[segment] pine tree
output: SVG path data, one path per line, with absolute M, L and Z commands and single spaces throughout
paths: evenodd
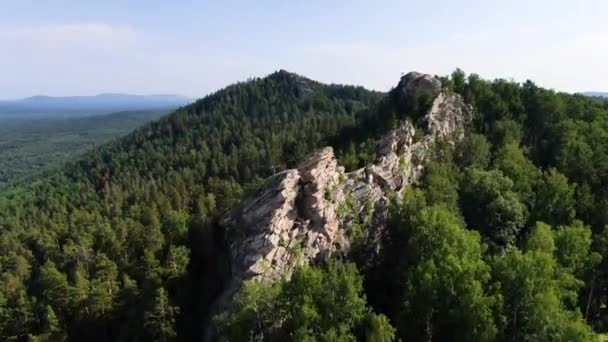
M 167 293 L 163 287 L 156 290 L 156 296 L 154 302 L 154 307 L 149 311 L 144 314 L 144 325 L 151 336 L 158 341 L 165 342 L 174 340 L 177 335 L 175 328 L 175 324 L 176 318 L 179 313 L 179 307 L 170 304 Z

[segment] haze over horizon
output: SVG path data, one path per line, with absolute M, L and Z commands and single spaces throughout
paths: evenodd
M 0 99 L 17 99 L 39 94 L 54 96 L 94 95 L 102 93 L 153 94 L 177 94 L 190 97 L 201 97 L 226 85 L 252 77 L 261 77 L 282 68 L 320 81 L 363 85 L 374 90 L 389 90 L 402 72 L 414 70 L 445 76 L 458 67 L 486 78 L 512 78 L 518 81 L 532 80 L 542 86 L 569 92 L 608 91 L 608 68 L 604 67 L 608 54 L 608 27 L 605 23 L 608 2 L 597 0 L 571 2 L 563 0 L 526 2 L 518 0 L 500 4 L 469 0 L 455 4 L 443 0 L 429 3 L 391 1 L 381 5 L 356 1 L 327 4 L 320 1 L 301 3 L 265 2 L 264 6 L 239 1 L 217 4 L 186 1 L 124 1 L 84 2 L 72 0 L 5 1 L 0 17 L 0 45 L 6 53 L 0 55 Z
M 70 100 L 68 99 L 91 98 L 116 97 L 145 97 L 149 98 L 162 97 L 168 97 L 190 99 L 189 97 L 178 94 L 158 94 L 154 93 L 150 94 L 125 93 L 109 92 L 102 92 L 98 93 L 89 95 L 58 95 L 52 96 L 45 94 L 33 94 L 25 97 L 6 99 L 0 99 L 0 101 L 5 102 L 31 101 L 34 100 L 58 99 L 63 99 Z

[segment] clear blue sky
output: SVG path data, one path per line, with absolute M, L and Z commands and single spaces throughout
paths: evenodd
M 352 83 L 380 90 L 387 90 L 396 83 L 401 72 L 416 70 L 436 74 L 448 74 L 458 66 L 487 78 L 502 77 L 520 81 L 531 79 L 544 86 L 565 91 L 608 90 L 608 0 L 418 1 L 295 1 L 76 0 L 0 0 L 0 98 L 16 98 L 37 94 L 60 95 L 84 95 L 104 92 L 151 93 L 173 93 L 199 97 L 233 82 L 285 69 L 325 82 Z

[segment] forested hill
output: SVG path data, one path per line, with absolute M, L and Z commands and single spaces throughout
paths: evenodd
M 343 128 L 354 124 L 357 113 L 375 105 L 382 96 L 359 87 L 324 85 L 281 70 L 267 77 L 233 85 L 183 108 L 115 142 L 96 149 L 63 169 L 31 183 L 6 189 L 0 195 L 0 339 L 25 339 L 28 335 L 57 340 L 67 337 L 71 340 L 146 340 L 179 334 L 179 338 L 187 339 L 200 335 L 207 305 L 221 288 L 221 278 L 214 269 L 224 269 L 212 227 L 214 219 L 237 203 L 264 178 L 297 161 L 312 150 L 324 145 Z
M 258 340 L 392 341 L 398 338 L 409 341 L 469 340 L 474 341 L 590 341 L 608 330 L 608 140 L 608 103 L 540 88 L 530 82 L 488 81 L 459 71 L 440 79 L 442 93 L 459 93 L 475 112 L 470 134 L 457 144 L 436 143 L 418 185 L 393 200 L 387 220 L 387 235 L 382 241 L 383 258 L 373 266 L 349 254 L 323 265 L 304 266 L 294 271 L 293 278 L 273 284 L 247 283 L 237 296 L 233 312 L 217 317 L 218 327 L 231 341 Z M 424 117 L 435 94 L 416 92 L 414 98 L 403 98 L 399 86 L 387 94 L 374 93 L 359 87 L 324 85 L 281 70 L 267 77 L 232 85 L 110 144 L 98 148 L 56 172 L 30 183 L 11 187 L 0 193 L 0 340 L 100 341 L 199 340 L 209 319 L 209 307 L 225 287 L 229 266 L 226 236 L 217 224 L 218 218 L 271 175 L 301 161 L 310 152 L 328 144 L 336 148 L 339 163 L 353 170 L 375 159 L 374 140 L 408 118 L 417 127 L 413 140 L 425 139 Z M 358 232 L 366 236 L 369 222 L 358 222 Z M 324 195 L 329 202 L 333 194 L 329 188 Z

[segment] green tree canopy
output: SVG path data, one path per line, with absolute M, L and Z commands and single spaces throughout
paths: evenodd
M 343 264 L 331 261 L 325 269 L 306 267 L 297 268 L 290 279 L 273 284 L 265 284 L 253 279 L 245 283 L 236 298 L 233 312 L 218 318 L 222 332 L 232 341 L 274 341 L 278 340 L 289 341 L 355 341 L 361 338 L 370 341 L 394 341 L 394 330 L 384 316 L 375 314 L 366 306 L 366 300 L 363 294 L 362 280 L 354 264 Z
M 464 176 L 464 183 L 461 188 L 460 206 L 468 227 L 478 230 L 490 245 L 495 248 L 501 248 L 515 244 L 519 234 L 526 221 L 527 211 L 513 188 L 513 182 L 499 170 L 485 171 L 474 168 L 468 168 Z

